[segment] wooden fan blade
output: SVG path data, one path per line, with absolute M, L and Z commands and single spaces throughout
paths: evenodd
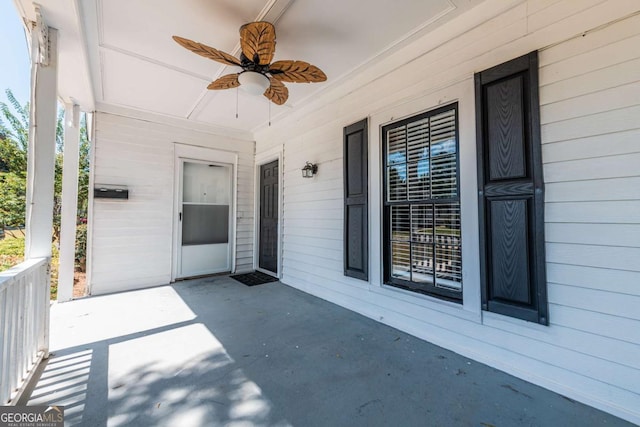
M 240 60 L 229 54 L 201 43 L 177 36 L 173 36 L 174 40 L 183 47 L 199 55 L 227 65 L 235 65 L 240 66 L 241 64 Z
M 260 65 L 267 65 L 272 61 L 275 51 L 275 40 L 276 36 L 274 26 L 268 22 L 261 21 L 245 24 L 240 29 L 240 42 L 242 51 L 247 58 L 253 62 Z
M 266 97 L 274 103 L 278 105 L 284 104 L 287 100 L 289 95 L 288 90 L 284 84 L 277 80 L 270 78 L 271 86 L 265 91 L 264 96 Z
M 270 65 L 269 71 L 275 79 L 281 81 L 299 83 L 307 83 L 322 82 L 327 80 L 327 77 L 324 72 L 317 67 L 304 61 L 285 60 L 281 61 L 277 61 Z
M 238 74 L 230 74 L 221 77 L 211 83 L 207 87 L 207 89 L 212 90 L 220 90 L 234 88 L 240 86 L 238 79 Z

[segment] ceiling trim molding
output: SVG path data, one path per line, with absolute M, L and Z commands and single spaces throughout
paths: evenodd
M 97 25 L 98 43 L 101 47 L 104 43 L 104 21 L 103 0 L 96 0 L 96 9 Z
M 191 119 L 193 115 L 198 113 L 208 105 L 208 102 L 206 105 L 202 105 L 209 91 L 210 90 L 206 88 L 202 90 L 200 94 L 196 100 L 188 110 L 187 119 Z M 216 81 L 217 77 L 212 80 L 212 81 Z
M 94 74 L 91 71 L 91 65 L 88 52 L 88 43 L 86 30 L 79 3 L 79 0 L 73 0 L 74 14 L 78 24 L 78 28 L 81 46 L 82 58 L 83 65 L 87 74 L 87 77 L 91 86 L 90 94 L 91 98 L 90 101 L 92 105 L 84 106 L 86 111 L 94 110 L 96 101 L 93 89 L 95 82 Z
M 105 100 L 105 89 L 104 74 L 105 76 L 104 63 L 105 63 L 103 51 L 102 52 L 99 47 L 97 51 L 98 57 L 98 67 L 100 76 L 99 80 L 100 80 L 99 88 L 100 92 L 100 101 L 96 100 L 96 104 Z
M 34 20 L 29 16 L 28 16 L 26 11 L 21 1 L 19 0 L 13 0 L 13 3 L 16 10 L 21 19 L 22 24 L 26 32 L 29 33 L 31 29 L 27 22 L 30 22 Z M 29 37 L 26 38 L 29 40 Z
M 291 6 L 295 0 L 269 0 L 259 14 L 256 20 L 266 20 L 274 24 L 276 23 Z
M 101 50 L 108 50 L 137 59 L 143 61 L 159 66 L 202 80 L 206 83 L 211 81 L 210 77 L 204 75 L 189 71 L 179 67 L 151 58 L 139 54 L 128 50 L 123 49 L 107 44 L 101 44 L 100 47 Z
M 94 104 L 101 102 L 104 98 L 103 75 L 104 75 L 102 54 L 100 49 L 98 29 L 99 25 L 98 7 L 97 0 L 90 0 L 84 1 L 75 0 L 78 6 L 78 10 L 82 23 L 81 29 L 84 33 L 83 36 L 87 49 L 87 57 L 89 72 L 93 90 Z M 83 25 L 86 20 L 87 25 Z
M 238 129 L 213 125 L 193 120 L 155 113 L 124 106 L 101 102 L 96 103 L 96 112 L 106 113 L 169 126 L 205 133 L 247 141 L 254 141 L 253 133 L 249 131 L 245 131 Z

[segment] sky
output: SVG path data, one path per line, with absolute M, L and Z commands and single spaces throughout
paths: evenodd
M 0 101 L 6 102 L 5 89 L 10 88 L 15 96 L 22 105 L 29 101 L 30 71 L 28 48 L 21 20 L 18 15 L 12 0 L 0 0 Z

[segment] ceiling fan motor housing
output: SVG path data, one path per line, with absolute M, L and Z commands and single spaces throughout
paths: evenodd
M 269 72 L 269 65 L 271 64 L 262 65 L 249 59 L 242 52 L 240 56 L 241 64 L 241 68 L 245 71 L 253 71 L 261 73 L 266 75 L 267 72 Z

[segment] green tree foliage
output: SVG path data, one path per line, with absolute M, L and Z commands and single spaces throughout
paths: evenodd
M 24 222 L 26 201 L 26 179 L 27 157 L 26 150 L 28 146 L 28 105 L 24 107 L 19 104 L 11 92 L 9 89 L 6 93 L 9 105 L 0 101 L 0 226 L 4 232 L 7 227 L 15 228 L 23 226 Z
M 28 137 L 29 129 L 29 102 L 22 106 L 16 99 L 10 89 L 6 89 L 8 104 L 0 101 L 0 196 L 0 226 L 4 229 L 8 227 L 23 227 L 25 220 L 25 205 Z M 54 220 L 53 239 L 55 243 L 59 240 L 61 206 L 64 127 L 64 112 L 60 110 L 57 117 L 54 195 Z M 86 217 L 88 198 L 89 160 L 89 140 L 86 127 L 86 116 L 83 115 L 81 122 L 80 158 L 78 204 L 80 215 Z
M 78 224 L 76 231 L 76 237 L 75 260 L 75 267 L 80 271 L 86 271 L 86 257 L 87 235 L 87 224 Z
M 0 172 L 0 223 L 2 230 L 6 232 L 6 227 L 19 227 L 24 224 L 26 200 L 26 182 L 23 176 L 10 172 Z
M 18 174 L 26 174 L 27 158 L 26 153 L 17 146 L 14 141 L 1 135 L 0 136 L 0 172 L 12 172 Z
M 28 147 L 29 115 L 29 102 L 22 107 L 9 88 L 5 90 L 6 95 L 9 105 L 0 101 L 0 135 L 5 137 L 2 139 L 7 139 L 11 141 L 22 151 L 26 153 Z
M 89 183 L 90 161 L 90 144 L 87 126 L 87 116 L 83 115 L 81 120 L 80 127 L 79 163 L 78 194 L 78 213 L 79 219 L 82 218 L 86 219 L 88 210 Z

